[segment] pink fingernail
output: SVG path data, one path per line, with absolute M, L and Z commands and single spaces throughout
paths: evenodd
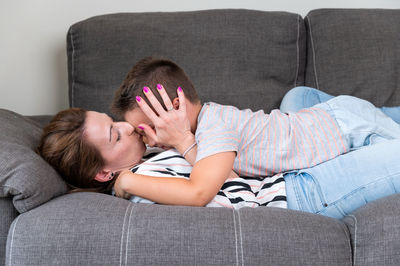
M 141 101 L 141 97 L 140 96 L 136 96 L 136 99 L 139 103 Z
M 181 92 L 182 92 L 182 88 L 180 87 L 178 87 L 178 91 Z
M 144 88 L 143 86 L 143 91 L 146 93 L 150 92 L 149 91 L 149 89 L 146 85 Z
M 162 89 L 162 85 L 161 84 L 157 84 L 157 87 L 160 91 Z
M 138 126 L 139 129 L 143 130 L 145 129 L 141 126 Z

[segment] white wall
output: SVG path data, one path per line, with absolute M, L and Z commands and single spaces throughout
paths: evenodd
M 178 0 L 116 0 L 112 1 L 102 0 L 0 0 L 0 108 L 6 108 L 27 115 L 53 114 L 68 107 L 67 61 L 65 40 L 67 30 L 71 24 L 95 15 L 118 12 L 169 11 L 174 11 L 229 8 L 242 8 L 272 11 L 286 11 L 298 13 L 304 16 L 312 9 L 325 8 L 400 8 L 400 0 L 337 0 L 333 1 L 313 0 L 246 0 L 236 0 L 232 1 L 222 0 L 204 0 L 200 1 Z

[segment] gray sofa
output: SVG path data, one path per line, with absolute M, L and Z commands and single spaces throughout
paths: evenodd
M 109 195 L 89 192 L 66 194 L 66 185 L 55 171 L 34 153 L 34 149 L 38 142 L 41 128 L 52 116 L 24 117 L 7 110 L 0 110 L 0 220 L 0 264 L 13 265 L 279 265 L 398 265 L 400 261 L 400 194 L 395 195 L 372 202 L 340 220 L 292 210 L 262 207 L 253 209 L 245 208 L 235 211 L 230 209 L 136 204 Z M 142 57 L 150 55 L 163 56 L 174 60 L 184 68 L 196 86 L 203 101 L 212 101 L 268 111 L 278 107 L 283 94 L 294 86 L 303 85 L 314 87 L 335 95 L 350 94 L 369 100 L 379 106 L 400 105 L 400 10 L 338 9 L 312 10 L 305 18 L 293 13 L 246 10 L 213 10 L 190 12 L 152 13 L 126 13 L 98 16 L 71 25 L 67 35 L 67 45 L 70 106 L 107 112 L 113 93 L 133 64 Z

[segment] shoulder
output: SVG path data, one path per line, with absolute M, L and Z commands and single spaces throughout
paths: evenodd
M 231 129 L 232 117 L 235 112 L 234 110 L 238 110 L 236 107 L 225 105 L 218 104 L 213 102 L 208 102 L 203 104 L 203 106 L 199 114 L 196 132 L 196 135 L 201 132 L 205 130 L 213 129 L 214 131 L 219 129 L 222 130 L 227 129 Z
M 235 113 L 240 111 L 237 107 L 229 105 L 224 105 L 212 102 L 207 102 L 205 103 L 204 103 L 198 117 L 198 123 L 199 123 L 210 120 L 224 120 L 229 119 L 231 115 Z

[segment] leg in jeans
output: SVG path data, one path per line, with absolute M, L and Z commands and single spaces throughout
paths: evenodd
M 333 159 L 310 168 L 298 170 L 284 175 L 286 184 L 288 208 L 298 210 L 319 214 L 340 219 L 357 209 L 374 200 L 400 192 L 400 166 L 398 152 L 400 149 L 400 139 L 386 141 L 370 146 L 366 146 L 354 151 L 339 156 Z
M 290 112 L 296 112 L 302 109 L 306 108 L 311 107 L 319 103 L 324 102 L 334 97 L 334 96 L 313 88 L 307 87 L 295 87 L 286 93 L 282 100 L 280 107 L 280 110 L 285 113 Z M 380 110 L 395 121 L 396 123 L 400 123 L 400 107 L 381 107 Z
M 400 124 L 400 107 L 396 107 L 398 106 L 394 107 L 382 107 L 380 108 L 382 112 L 386 114 L 388 116 L 392 118 L 395 122 Z
M 335 97 L 319 90 L 308 87 L 295 87 L 287 92 L 283 98 L 279 109 L 283 112 L 296 112 L 302 109 L 311 107 L 315 105 L 326 101 Z

